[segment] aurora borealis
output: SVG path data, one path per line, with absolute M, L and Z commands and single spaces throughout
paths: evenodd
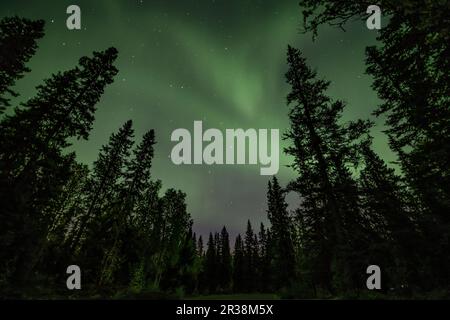
M 329 92 L 332 97 L 345 100 L 348 104 L 344 119 L 372 118 L 377 124 L 373 130 L 375 151 L 388 161 L 394 160 L 382 130 L 383 119 L 375 119 L 370 115 L 379 103 L 371 87 L 371 78 L 365 74 L 364 51 L 366 46 L 375 44 L 376 31 L 367 30 L 364 22 L 354 22 L 343 31 L 326 27 L 321 28 L 317 39 L 313 43 L 311 34 L 300 34 L 301 10 L 296 0 L 272 1 L 191 1 L 156 1 L 152 0 L 92 1 L 1 1 L 0 17 L 15 15 L 46 21 L 45 36 L 39 43 L 39 49 L 29 65 L 32 72 L 18 83 L 17 91 L 22 93 L 17 102 L 25 100 L 35 93 L 35 86 L 53 73 L 73 67 L 81 56 L 113 46 L 120 50 L 117 66 L 120 71 L 114 83 L 108 87 L 98 107 L 95 124 L 88 141 L 75 141 L 71 149 L 76 151 L 79 161 L 90 164 L 94 161 L 102 144 L 128 119 L 133 119 L 136 139 L 140 139 L 144 132 L 153 127 L 156 131 L 157 142 L 153 173 L 154 177 L 162 180 L 164 188 L 175 187 L 187 193 L 188 209 L 194 219 L 194 229 L 202 235 L 226 225 L 232 236 L 242 231 L 248 218 L 256 225 L 266 220 L 266 187 L 269 177 L 259 175 L 259 165 L 235 165 L 225 166 L 189 165 L 175 166 L 169 158 L 174 143 L 170 141 L 170 133 L 177 128 L 192 128 L 194 120 L 202 120 L 205 127 L 222 129 L 231 128 L 279 129 L 281 134 L 288 126 L 285 97 L 289 89 L 283 80 L 286 69 L 285 54 L 288 43 L 300 48 L 322 77 L 332 81 Z M 82 31 L 71 31 L 66 28 L 66 7 L 72 4 L 80 6 L 82 14 Z M 283 184 L 296 175 L 287 167 L 289 159 L 281 152 L 279 178 Z M 285 142 L 281 141 L 281 150 Z

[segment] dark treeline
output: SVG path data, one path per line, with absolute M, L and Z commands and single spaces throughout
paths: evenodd
M 2 114 L 0 132 L 0 221 L 0 294 L 5 297 L 17 296 L 68 295 L 65 285 L 67 265 L 78 264 L 82 268 L 84 289 L 79 294 L 90 296 L 130 296 L 147 292 L 167 292 L 189 294 L 263 292 L 278 293 L 285 297 L 367 297 L 371 295 L 387 297 L 449 297 L 450 283 L 450 170 L 449 37 L 447 16 L 448 4 L 441 1 L 408 1 L 394 2 L 381 0 L 379 5 L 390 19 L 378 34 L 378 46 L 366 48 L 367 73 L 374 78 L 373 87 L 382 101 L 373 116 L 384 116 L 390 148 L 398 154 L 398 173 L 372 150 L 371 123 L 368 119 L 346 122 L 341 119 L 347 105 L 326 95 L 330 83 L 318 77 L 298 49 L 288 46 L 286 80 L 291 88 L 287 101 L 290 126 L 284 137 L 290 144 L 284 151 L 294 159 L 291 165 L 297 177 L 283 187 L 274 176 L 267 184 L 267 227 L 262 224 L 255 231 L 249 221 L 243 234 L 236 237 L 232 249 L 226 227 L 204 239 L 192 233 L 192 220 L 187 212 L 184 193 L 173 189 L 162 192 L 162 183 L 152 178 L 151 166 L 155 148 L 155 133 L 150 129 L 136 145 L 131 121 L 126 122 L 101 149 L 91 168 L 79 163 L 67 149 L 73 139 L 89 139 L 97 102 L 118 71 L 113 65 L 118 53 L 114 47 L 80 59 L 77 67 L 53 75 L 37 88 L 36 96 L 10 110 L 15 93 L 11 88 L 28 70 L 26 64 L 37 48 L 37 40 L 43 36 L 43 22 L 8 17 L 0 21 L 0 106 Z M 365 19 L 368 2 L 362 1 L 301 0 L 305 31 L 318 36 L 318 27 L 323 24 L 343 27 L 348 20 Z M 383 289 L 370 295 L 366 287 L 366 267 L 374 264 L 381 267 Z M 288 210 L 285 197 L 288 192 L 296 192 L 301 200 L 294 210 Z
M 192 221 L 186 210 L 185 193 L 170 188 L 162 194 L 160 181 L 151 178 L 151 166 L 154 153 L 155 135 L 153 130 L 148 131 L 135 146 L 131 120 L 126 122 L 101 149 L 91 169 L 75 161 L 75 154 L 66 151 L 71 139 L 87 139 L 94 120 L 95 105 L 118 71 L 114 66 L 118 53 L 116 49 L 110 48 L 102 52 L 94 52 L 91 57 L 82 57 L 75 68 L 54 74 L 37 87 L 37 95 L 18 106 L 11 112 L 6 112 L 1 119 L 0 140 L 1 145 L 0 162 L 1 209 L 0 218 L 0 281 L 1 295 L 6 297 L 36 295 L 33 291 L 42 288 L 49 290 L 49 294 L 65 289 L 66 268 L 71 264 L 80 265 L 83 273 L 83 282 L 88 294 L 96 293 L 107 296 L 118 293 L 122 288 L 130 288 L 136 291 L 146 288 L 159 288 L 166 289 L 178 287 L 177 281 L 190 271 L 182 259 Z M 0 64 L 1 68 L 0 101 L 3 110 L 10 105 L 11 98 L 18 95 L 9 88 L 29 70 L 24 66 L 37 49 L 37 40 L 43 36 L 43 22 L 14 17 L 0 20 Z
M 230 243 L 229 234 L 224 226 L 220 233 L 210 234 L 207 242 L 206 249 L 203 246 L 203 239 L 200 237 L 198 241 L 196 256 L 200 265 L 196 291 L 203 294 L 220 293 L 273 292 L 269 288 L 269 281 L 268 276 L 269 266 L 268 245 L 267 238 L 268 234 L 263 224 L 260 225 L 260 230 L 258 234 L 255 233 L 249 220 L 246 232 L 243 238 L 240 234 L 235 239 L 234 249 L 230 249 Z

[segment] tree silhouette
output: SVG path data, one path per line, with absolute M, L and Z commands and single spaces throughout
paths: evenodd
M 95 52 L 92 58 L 84 57 L 79 60 L 80 66 L 66 72 L 56 74 L 37 87 L 38 91 L 36 96 L 14 110 L 14 114 L 5 116 L 2 120 L 0 139 L 3 147 L 0 157 L 0 167 L 1 197 L 4 208 L 1 213 L 3 221 L 7 221 L 4 229 L 0 230 L 2 235 L 8 234 L 8 240 L 2 242 L 3 246 L 2 250 L 10 261 L 9 266 L 13 265 L 13 278 L 20 283 L 25 283 L 41 254 L 41 248 L 45 246 L 45 237 L 53 214 L 45 210 L 57 196 L 70 177 L 75 157 L 73 153 L 63 153 L 64 149 L 70 145 L 69 138 L 87 138 L 94 119 L 95 105 L 100 98 L 106 85 L 110 84 L 118 70 L 112 65 L 117 56 L 117 51 L 111 48 L 103 52 Z
M 259 271 L 258 266 L 259 262 L 258 249 L 258 245 L 256 235 L 253 230 L 250 220 L 248 220 L 246 232 L 244 238 L 244 282 L 245 290 L 249 292 L 255 291 L 258 287 Z
M 260 225 L 260 230 L 258 234 L 259 258 L 260 283 L 259 288 L 261 292 L 267 292 L 271 290 L 273 279 L 278 273 L 274 271 L 272 274 L 271 261 L 272 255 L 275 251 L 271 236 L 270 235 L 270 231 L 266 229 L 262 222 Z
M 242 238 L 240 234 L 236 237 L 233 255 L 233 292 L 243 292 L 245 288 L 244 282 L 245 280 L 245 259 L 244 244 Z
M 359 181 L 363 200 L 361 204 L 364 212 L 369 218 L 370 224 L 373 228 L 371 243 L 371 261 L 377 261 L 378 265 L 384 270 L 386 287 L 395 287 L 399 284 L 406 286 L 411 285 L 419 276 L 416 270 L 420 270 L 422 263 L 415 252 L 421 248 L 419 240 L 422 236 L 415 230 L 419 229 L 417 218 L 410 204 L 409 197 L 404 185 L 400 183 L 401 179 L 395 174 L 394 169 L 388 167 L 380 157 L 372 150 L 368 141 L 361 150 L 364 156 L 364 168 L 361 172 Z
M 205 272 L 206 287 L 209 292 L 214 292 L 217 288 L 218 283 L 217 282 L 217 258 L 216 245 L 215 240 L 212 233 L 210 233 L 207 245 L 207 248 L 205 256 L 205 264 L 204 268 Z
M 377 38 L 379 45 L 368 47 L 366 51 L 367 72 L 374 77 L 373 87 L 382 101 L 381 105 L 374 111 L 375 116 L 385 116 L 390 148 L 398 154 L 402 171 L 410 191 L 414 193 L 416 208 L 422 216 L 422 231 L 428 243 L 422 245 L 429 248 L 427 256 L 434 272 L 437 287 L 443 281 L 448 283 L 450 262 L 447 257 L 449 228 L 450 193 L 449 184 L 449 150 L 448 146 L 450 114 L 449 103 L 449 75 L 444 70 L 449 70 L 449 43 L 447 18 L 445 14 L 450 8 L 448 2 L 407 0 L 397 3 L 385 0 L 378 3 L 384 14 L 390 17 L 386 24 L 380 31 Z M 329 0 L 315 1 L 306 0 L 299 3 L 304 9 L 304 31 L 312 31 L 317 36 L 318 25 L 325 24 L 343 26 L 353 18 L 366 19 L 367 1 L 346 2 Z
M 87 266 L 92 261 L 91 267 L 93 271 L 92 277 L 98 280 L 100 285 L 106 276 L 103 267 L 103 262 L 99 271 L 97 259 L 98 256 L 106 258 L 109 255 L 114 254 L 107 250 L 112 241 L 111 236 L 117 232 L 118 225 L 117 221 L 118 217 L 112 209 L 115 198 L 119 192 L 121 179 L 124 174 L 125 166 L 132 144 L 133 130 L 131 121 L 127 121 L 119 130 L 117 133 L 112 134 L 107 145 L 103 145 L 98 158 L 94 163 L 92 174 L 86 186 L 86 201 L 83 212 L 80 214 L 78 224 L 74 230 L 74 234 L 70 244 L 73 252 L 80 255 L 79 259 L 86 261 Z M 91 274 L 87 271 L 85 276 L 89 277 Z M 109 273 L 108 276 L 113 277 Z
M 232 269 L 232 262 L 230 250 L 229 235 L 224 225 L 220 234 L 220 241 L 219 264 L 218 272 L 219 280 L 219 284 L 220 288 L 224 291 L 229 291 L 231 283 Z
M 94 119 L 95 106 L 107 85 L 111 83 L 118 70 L 112 65 L 117 56 L 117 50 L 110 48 L 103 52 L 94 52 L 92 58 L 82 57 L 77 68 L 55 74 L 38 88 L 38 95 L 15 109 L 13 114 L 4 116 L 0 132 L 0 139 L 4 146 L 0 155 L 1 200 L 4 205 L 1 216 L 5 224 L 0 228 L 1 252 L 3 277 L 1 281 L 13 288 L 18 285 L 30 285 L 29 274 L 50 281 L 61 281 L 61 270 L 76 261 L 82 261 L 84 278 L 92 290 L 105 290 L 107 295 L 113 294 L 113 286 L 130 286 L 135 293 L 152 287 L 168 291 L 178 287 L 192 293 L 195 288 L 202 258 L 197 259 L 190 215 L 186 210 L 186 194 L 170 188 L 160 197 L 161 182 L 151 180 L 151 167 L 154 154 L 155 135 L 153 130 L 148 131 L 130 156 L 134 142 L 132 124 L 129 120 L 102 148 L 92 170 L 76 162 L 74 153 L 65 152 L 72 138 L 87 139 Z M 38 32 L 29 32 L 29 39 L 24 39 L 15 57 L 17 70 L 5 70 L 11 78 L 4 81 L 9 86 L 26 71 L 24 64 L 34 52 Z M 24 20 L 13 20 L 18 25 L 7 32 L 40 26 Z M 2 35 L 2 50 L 11 44 L 6 31 Z
M 314 256 L 309 259 L 316 259 L 321 274 L 319 282 L 331 291 L 339 287 L 350 288 L 356 285 L 353 277 L 361 267 L 355 260 L 356 252 L 363 251 L 366 243 L 363 218 L 359 213 L 357 184 L 352 178 L 348 166 L 358 161 L 359 139 L 370 127 L 370 122 L 358 121 L 342 125 L 338 121 L 344 107 L 342 101 L 333 101 L 324 94 L 330 83 L 316 78 L 316 73 L 309 68 L 300 51 L 289 46 L 287 56 L 289 67 L 286 78 L 292 89 L 287 98 L 287 103 L 292 106 L 289 113 L 291 127 L 285 136 L 293 143 L 284 151 L 295 158 L 292 166 L 300 176 L 290 184 L 289 188 L 299 193 L 303 200 L 301 208 L 297 211 L 303 224 L 303 230 L 311 229 L 315 237 L 320 234 L 320 239 L 315 239 L 315 251 L 309 251 Z
M 30 71 L 25 65 L 35 53 L 37 46 L 37 40 L 43 37 L 44 20 L 38 20 L 34 21 L 17 17 L 6 17 L 0 20 L 0 116 L 9 105 L 10 107 L 10 99 L 7 95 L 14 97 L 19 95 L 11 89 L 18 79 L 22 78 L 24 74 Z
M 141 143 L 139 144 L 134 152 L 134 158 L 128 161 L 124 161 L 126 168 L 123 174 L 125 179 L 119 183 L 117 194 L 110 209 L 112 211 L 114 218 L 112 229 L 112 234 L 111 245 L 106 251 L 103 263 L 102 270 L 103 275 L 112 274 L 120 267 L 120 263 L 114 263 L 122 253 L 125 244 L 121 243 L 121 239 L 124 238 L 127 232 L 131 232 L 130 226 L 134 211 L 139 199 L 151 182 L 151 176 L 150 171 L 154 153 L 153 146 L 155 142 L 154 130 L 151 130 L 144 135 Z
M 287 203 L 285 202 L 284 193 L 280 186 L 276 177 L 273 177 L 272 181 L 269 181 L 267 198 L 268 204 L 268 217 L 271 224 L 271 244 L 273 281 L 276 288 L 288 286 L 291 281 L 296 278 L 296 261 L 293 240 L 293 224 L 287 210 Z M 282 268 L 285 272 L 276 272 L 276 270 L 281 270 Z M 264 234 L 262 238 L 267 238 Z M 264 232 L 262 226 L 262 232 Z
M 186 210 L 186 194 L 181 191 L 172 189 L 168 189 L 165 193 L 162 199 L 163 207 L 164 220 L 162 236 L 160 239 L 160 252 L 157 257 L 157 267 L 154 285 L 158 286 L 161 280 L 164 275 L 164 271 L 171 268 L 179 262 L 182 245 L 184 239 L 192 223 L 189 213 Z

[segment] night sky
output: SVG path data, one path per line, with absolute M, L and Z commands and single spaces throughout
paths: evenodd
M 319 74 L 332 82 L 329 92 L 331 96 L 349 102 L 344 119 L 368 118 L 379 102 L 370 87 L 371 78 L 364 74 L 364 50 L 367 45 L 375 44 L 376 31 L 367 30 L 364 22 L 355 22 L 347 26 L 347 32 L 326 27 L 320 29 L 318 38 L 314 43 L 310 35 L 299 34 L 302 19 L 297 0 L 283 1 L 232 1 L 228 0 L 206 1 L 103 0 L 89 1 L 29 1 L 17 0 L 0 2 L 0 17 L 15 15 L 46 21 L 45 36 L 39 43 L 39 50 L 29 65 L 33 71 L 18 83 L 17 90 L 22 93 L 20 102 L 35 94 L 35 86 L 55 72 L 69 69 L 76 65 L 79 57 L 113 46 L 119 50 L 119 58 L 116 64 L 120 72 L 99 103 L 93 130 L 88 141 L 76 141 L 71 149 L 76 151 L 79 161 L 90 164 L 96 159 L 100 146 L 128 119 L 133 119 L 136 139 L 152 127 L 156 130 L 157 142 L 153 176 L 162 180 L 164 188 L 175 187 L 187 193 L 188 209 L 194 219 L 194 230 L 201 234 L 220 229 L 225 223 L 232 236 L 244 230 L 248 218 L 256 225 L 266 220 L 266 188 L 269 177 L 259 175 L 260 165 L 174 165 L 168 157 L 175 143 L 170 141 L 170 133 L 176 128 L 186 128 L 192 131 L 194 120 L 203 120 L 203 128 L 218 128 L 224 132 L 225 128 L 278 128 L 282 134 L 289 127 L 285 99 L 289 89 L 283 80 L 287 68 L 285 56 L 287 44 L 300 48 L 306 56 L 310 65 L 318 69 Z M 382 131 L 383 119 L 374 119 L 377 124 L 373 131 L 375 138 L 375 150 L 387 161 L 395 160 Z M 71 31 L 66 28 L 66 7 L 72 4 L 79 4 L 82 14 L 82 31 Z M 282 154 L 283 141 L 280 146 L 280 169 L 278 176 L 282 183 L 286 183 L 296 175 L 287 166 L 291 160 Z M 289 195 L 290 203 L 295 203 L 295 196 Z

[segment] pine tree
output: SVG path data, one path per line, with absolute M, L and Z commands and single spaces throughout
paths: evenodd
M 52 202 L 46 210 L 46 214 L 51 217 L 46 238 L 47 239 L 45 247 L 41 249 L 42 255 L 41 262 L 39 267 L 42 274 L 59 274 L 59 271 L 65 268 L 72 263 L 70 251 L 67 247 L 67 242 L 70 238 L 69 236 L 75 225 L 77 214 L 83 210 L 84 192 L 84 188 L 89 177 L 90 172 L 88 166 L 83 164 L 73 163 L 72 173 L 68 181 L 61 190 L 60 194 Z M 62 275 L 61 282 L 65 275 Z
M 316 242 L 316 250 L 310 258 L 319 272 L 317 281 L 330 291 L 342 288 L 346 290 L 356 286 L 358 280 L 353 277 L 362 266 L 355 258 L 359 252 L 364 250 L 367 239 L 365 239 L 364 221 L 359 211 L 357 186 L 350 173 L 348 166 L 357 163 L 360 137 L 368 131 L 371 123 L 362 121 L 352 122 L 343 125 L 338 122 L 344 107 L 344 102 L 332 100 L 324 94 L 330 83 L 323 80 L 317 80 L 316 72 L 310 69 L 299 50 L 288 46 L 288 59 L 289 69 L 286 74 L 287 82 L 291 85 L 292 89 L 287 98 L 288 105 L 292 105 L 289 114 L 291 126 L 285 137 L 293 143 L 284 151 L 295 158 L 292 166 L 299 176 L 288 188 L 299 193 L 303 201 L 297 213 L 302 216 L 297 219 L 304 224 L 303 230 L 314 229 L 312 233 L 321 237 Z
M 37 40 L 43 37 L 44 21 L 40 20 L 34 21 L 17 17 L 6 17 L 0 20 L 0 116 L 6 107 L 10 106 L 10 98 L 6 97 L 8 93 L 11 97 L 16 97 L 19 95 L 10 88 L 17 82 L 24 74 L 30 71 L 25 65 L 35 53 L 37 46 Z
M 388 167 L 384 162 L 370 147 L 370 141 L 361 150 L 364 156 L 364 168 L 360 174 L 360 180 L 364 211 L 374 229 L 372 233 L 373 237 L 371 243 L 371 251 L 370 256 L 372 260 L 377 262 L 384 272 L 384 281 L 386 287 L 397 288 L 401 286 L 408 287 L 418 280 L 425 261 L 417 255 L 418 250 L 423 252 L 420 243 L 421 235 L 418 231 L 417 219 L 409 202 L 409 196 L 399 176 L 396 175 L 394 169 Z
M 125 206 L 129 206 L 135 203 L 136 199 L 141 196 L 143 190 L 147 187 L 151 177 L 151 170 L 154 153 L 155 135 L 153 129 L 144 134 L 142 141 L 134 151 L 134 158 L 127 163 L 127 169 L 125 173 L 125 180 L 123 184 L 122 193 L 120 201 L 121 202 L 125 203 Z
M 221 247 L 220 234 L 218 232 L 214 232 L 214 240 L 215 246 L 216 258 L 216 265 L 218 266 L 220 262 L 221 251 Z
M 204 272 L 205 272 L 206 287 L 209 293 L 215 292 L 217 288 L 217 258 L 216 245 L 215 240 L 212 233 L 210 233 L 209 236 L 205 258 Z
M 276 254 L 275 243 L 272 238 L 271 230 L 265 227 L 265 226 L 262 222 L 260 225 L 260 230 L 258 234 L 258 240 L 259 262 L 259 285 L 259 290 L 262 292 L 272 292 L 275 290 L 274 279 L 280 273 L 272 266 L 273 258 Z
M 259 271 L 258 266 L 259 259 L 258 252 L 258 245 L 256 240 L 255 242 L 255 234 L 251 225 L 250 220 L 247 221 L 247 227 L 244 239 L 244 289 L 248 292 L 253 292 L 257 290 L 258 284 L 258 275 Z
M 163 224 L 160 233 L 159 248 L 156 261 L 156 274 L 154 282 L 154 286 L 157 287 L 162 283 L 162 287 L 167 286 L 167 278 L 164 272 L 173 268 L 178 264 L 183 241 L 192 223 L 190 215 L 186 210 L 186 194 L 178 190 L 172 189 L 168 189 L 165 193 L 162 199 Z
M 269 230 L 266 230 L 266 228 L 262 222 L 260 225 L 260 230 L 258 234 L 258 238 L 259 254 L 261 258 L 263 257 L 267 257 L 268 255 L 268 236 Z
M 218 258 L 219 263 L 218 267 L 219 285 L 222 290 L 226 292 L 229 291 L 231 282 L 232 272 L 232 261 L 230 250 L 229 235 L 224 225 L 220 234 L 220 255 Z
M 133 276 L 139 279 L 138 283 L 140 288 L 145 288 L 153 284 L 155 280 L 157 272 L 159 257 L 161 253 L 163 235 L 165 232 L 165 224 L 163 210 L 163 201 L 159 195 L 163 184 L 159 180 L 149 182 L 142 195 L 138 200 L 132 221 L 133 236 L 128 239 L 128 259 L 130 263 L 134 265 L 135 270 Z
M 1 161 L 5 165 L 1 173 L 7 173 L 8 180 L 15 181 L 28 178 L 39 168 L 39 164 L 54 154 L 58 155 L 62 148 L 69 146 L 69 138 L 86 139 L 92 127 L 96 105 L 104 91 L 106 85 L 111 84 L 117 71 L 113 64 L 117 56 L 117 50 L 112 47 L 103 52 L 94 52 L 93 58 L 83 57 L 78 61 L 80 66 L 65 72 L 56 74 L 37 87 L 38 91 L 37 95 L 28 101 L 20 108 L 16 108 L 14 115 L 6 116 L 2 123 L 3 128 L 0 138 L 8 153 L 2 153 Z
M 272 259 L 273 263 L 272 270 L 285 270 L 282 272 L 274 272 L 274 285 L 278 288 L 285 287 L 296 278 L 296 272 L 295 267 L 296 263 L 295 254 L 293 243 L 293 224 L 287 210 L 287 203 L 285 202 L 284 193 L 275 176 L 272 180 L 268 182 L 268 218 L 271 224 L 272 246 Z
M 119 260 L 118 256 L 123 255 L 124 247 L 126 245 L 121 239 L 125 238 L 126 233 L 131 233 L 132 215 L 140 197 L 142 197 L 146 188 L 151 183 L 150 176 L 150 171 L 154 152 L 153 147 L 155 143 L 154 131 L 150 129 L 144 136 L 142 141 L 134 151 L 134 158 L 130 161 L 124 160 L 126 168 L 124 172 L 124 179 L 119 186 L 119 190 L 110 210 L 113 212 L 114 219 L 112 229 L 113 233 L 110 248 L 105 248 L 105 255 L 102 264 L 102 276 L 109 274 L 111 278 L 122 265 L 112 263 Z
M 205 254 L 204 253 L 203 240 L 201 234 L 198 239 L 197 250 L 198 255 L 201 257 Z
M 449 99 L 449 76 L 448 71 L 450 62 L 448 58 L 449 44 L 446 12 L 450 9 L 448 1 L 423 1 L 409 0 L 395 3 L 387 0 L 378 3 L 384 15 L 391 17 L 379 32 L 377 40 L 380 45 L 368 47 L 366 51 L 367 72 L 374 77 L 373 87 L 383 102 L 373 114 L 385 117 L 390 148 L 398 154 L 403 173 L 410 190 L 414 192 L 416 204 L 415 211 L 419 211 L 422 216 L 421 229 L 427 240 L 421 245 L 430 249 L 426 259 L 430 259 L 436 283 L 448 282 L 450 278 L 449 260 L 442 258 L 447 256 L 450 219 L 448 213 L 450 209 L 450 176 L 448 162 L 450 151 L 448 147 L 450 118 Z M 313 31 L 316 36 L 319 25 L 324 24 L 343 26 L 348 21 L 358 18 L 364 21 L 367 17 L 366 10 L 368 4 L 364 1 L 346 2 L 342 1 L 326 0 L 316 1 L 304 0 L 300 2 L 304 9 L 304 23 L 305 31 Z
M 244 246 L 241 235 L 239 233 L 235 241 L 234 251 L 233 258 L 233 292 L 238 293 L 242 292 L 246 289 L 245 286 L 245 252 Z
M 198 273 L 198 277 L 197 292 L 201 293 L 205 292 L 205 291 L 207 287 L 207 280 L 205 270 L 206 259 L 203 241 L 203 237 L 200 235 L 198 239 L 197 248 L 197 255 L 198 267 L 197 265 Z
M 108 143 L 101 148 L 98 158 L 94 163 L 92 173 L 85 187 L 86 193 L 84 212 L 80 213 L 77 225 L 74 229 L 73 235 L 71 241 L 71 251 L 78 255 L 80 259 L 84 259 L 89 267 L 85 270 L 86 278 L 100 282 L 103 276 L 102 261 L 106 248 L 111 245 L 111 236 L 114 232 L 114 222 L 116 217 L 112 210 L 112 205 L 120 189 L 120 183 L 124 174 L 125 164 L 130 153 L 130 149 L 132 145 L 133 130 L 131 121 L 127 121 L 117 132 L 112 134 Z M 120 263 L 117 260 L 113 263 Z
M 193 232 L 192 239 L 194 246 L 195 254 L 197 254 L 197 246 L 198 242 L 197 240 L 197 236 L 196 232 Z
M 196 242 L 193 235 L 192 230 L 192 226 L 190 226 L 188 232 L 185 233 L 185 237 L 181 247 L 178 260 L 174 267 L 173 278 L 172 282 L 170 287 L 177 288 L 182 288 L 184 293 L 192 294 L 195 290 L 197 278 L 196 261 Z
M 390 146 L 398 154 L 402 170 L 409 185 L 416 195 L 424 215 L 422 226 L 428 243 L 424 244 L 428 249 L 427 256 L 431 261 L 436 286 L 450 280 L 450 261 L 447 257 L 450 246 L 447 240 L 450 235 L 450 172 L 449 160 L 450 122 L 450 79 L 447 71 L 450 66 L 448 55 L 450 48 L 447 34 L 448 30 L 444 25 L 446 19 L 441 10 L 450 10 L 449 3 L 427 1 L 427 4 L 416 4 L 403 10 L 396 10 L 387 27 L 383 29 L 379 37 L 383 46 L 366 48 L 367 70 L 375 79 L 373 87 L 383 101 L 374 114 L 385 117 Z M 428 280 L 428 286 L 432 286 Z
M 2 242 L 2 251 L 9 252 L 8 264 L 16 266 L 13 277 L 16 281 L 26 283 L 29 275 L 41 255 L 41 249 L 45 244 L 48 228 L 53 218 L 46 209 L 57 196 L 70 178 L 75 157 L 74 153 L 67 153 L 64 149 L 70 145 L 69 140 L 73 138 L 87 138 L 94 119 L 95 105 L 100 98 L 106 85 L 111 83 L 114 75 L 118 72 L 113 65 L 118 53 L 112 48 L 103 52 L 95 53 L 93 58 L 84 57 L 80 59 L 80 66 L 66 72 L 57 74 L 38 87 L 37 95 L 29 100 L 20 107 L 16 108 L 14 114 L 5 116 L 0 131 L 0 141 L 3 147 L 0 156 L 0 171 L 1 199 L 3 206 L 1 217 L 7 230 L 0 229 L 0 234 L 8 234 L 8 241 Z M 12 252 L 11 248 L 21 248 Z

